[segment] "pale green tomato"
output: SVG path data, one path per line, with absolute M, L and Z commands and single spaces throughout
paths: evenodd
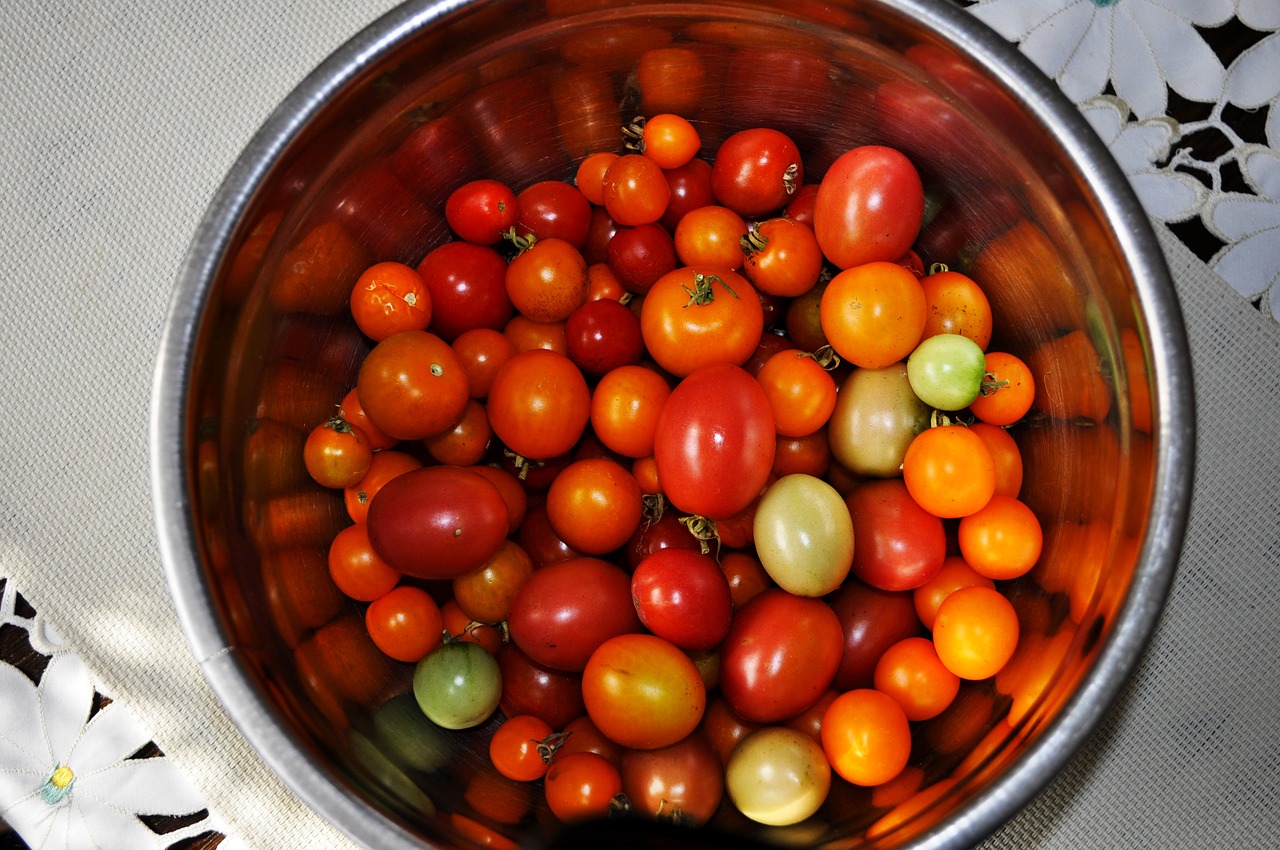
M 734 748 L 726 765 L 725 776 L 726 790 L 731 800 L 743 815 L 759 823 L 776 826 L 798 823 L 815 813 L 826 799 L 831 783 L 831 770 L 821 745 L 806 733 L 787 727 L 764 727 L 749 734 Z
M 937 334 L 922 341 L 907 359 L 908 378 L 913 392 L 926 404 L 943 411 L 954 411 L 964 409 L 978 396 L 985 373 L 985 353 L 977 343 L 961 334 Z
M 448 642 L 432 651 L 417 664 L 413 679 L 414 695 L 424 714 L 434 723 L 447 729 L 464 729 L 479 725 L 489 718 L 498 706 L 502 691 L 500 670 L 494 657 L 478 644 L 469 642 Z
M 895 477 L 901 474 L 901 465 L 908 446 L 916 435 L 928 427 L 931 410 L 911 390 L 905 364 L 900 363 L 879 369 L 855 369 L 847 377 L 839 390 L 836 405 L 828 423 L 829 442 L 833 457 L 846 468 L 860 475 L 881 478 Z
M 854 529 L 848 508 L 843 498 L 831 485 L 814 476 L 797 473 L 784 476 L 768 487 L 758 504 L 754 519 L 753 534 L 757 554 L 764 569 L 779 587 L 796 596 L 820 597 L 836 589 L 845 579 L 851 567 L 854 550 Z

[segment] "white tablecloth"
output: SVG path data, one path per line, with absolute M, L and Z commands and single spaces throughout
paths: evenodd
M 105 771 L 76 777 L 82 818 L 33 820 L 16 795 L 0 793 L 0 817 L 20 829 L 0 844 L 86 848 L 85 835 L 121 835 L 121 847 L 163 847 L 197 837 L 227 847 L 349 847 L 349 842 L 292 796 L 243 742 L 209 691 L 183 639 L 160 569 L 148 490 L 147 413 L 154 352 L 178 263 L 205 205 L 237 154 L 274 105 L 327 53 L 391 6 L 393 0 L 201 0 L 99 0 L 93 3 L 9 3 L 0 8 L 0 141 L 0 245 L 0 387 L 11 405 L 0 419 L 0 749 L 0 787 L 23 757 L 77 745 Z M 1095 735 L 1045 792 L 985 844 L 983 849 L 1109 847 L 1270 847 L 1280 827 L 1280 450 L 1275 416 L 1280 410 L 1280 284 L 1280 3 L 1271 0 L 985 0 L 967 5 L 1033 57 L 1085 111 L 1128 171 L 1161 234 L 1186 316 L 1195 367 L 1199 436 L 1196 487 L 1185 550 L 1166 614 L 1134 679 Z M 193 814 L 161 835 L 138 827 L 130 812 Z M 95 693 L 101 710 L 82 724 Z

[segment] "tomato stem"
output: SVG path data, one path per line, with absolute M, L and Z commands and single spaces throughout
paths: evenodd
M 508 449 L 503 449 L 503 455 L 511 459 L 513 465 L 517 471 L 517 478 L 522 481 L 526 480 L 528 470 L 542 465 L 541 461 L 534 461 Z
M 766 247 L 768 243 L 768 237 L 764 236 L 760 231 L 758 222 L 752 222 L 748 227 L 747 233 L 742 236 L 739 241 L 740 246 L 746 257 L 751 257 Z
M 653 494 L 644 494 L 642 497 L 642 516 L 646 527 L 650 526 L 661 519 L 665 509 L 665 497 L 660 493 Z
M 840 357 L 829 343 L 820 347 L 813 352 L 797 352 L 796 357 L 808 357 L 813 359 L 826 371 L 832 371 L 839 367 L 842 361 Z
M 998 378 L 994 373 L 986 372 L 980 386 L 980 395 L 984 397 L 992 395 L 997 391 L 1010 385 L 1008 380 Z
M 705 555 L 711 554 L 710 541 L 715 539 L 716 545 L 716 557 L 719 561 L 720 539 L 715 521 L 699 515 L 681 516 L 678 521 L 699 541 L 701 553 Z
M 641 154 L 645 152 L 645 143 L 643 137 L 646 119 L 642 114 L 633 118 L 630 123 L 623 125 L 622 132 L 624 139 L 624 147 Z
M 358 443 L 360 438 L 355 435 L 352 425 L 340 414 L 332 417 L 323 423 L 323 427 L 331 429 L 339 434 L 352 434 Z
M 799 187 L 798 183 L 799 175 L 799 163 L 791 163 L 786 169 L 783 176 L 783 181 L 785 192 L 788 196 L 793 195 Z
M 563 745 L 573 733 L 571 730 L 552 733 L 545 738 L 537 742 L 537 752 L 544 763 L 550 764 L 555 754 Z
M 514 225 L 503 233 L 503 238 L 511 243 L 516 249 L 516 255 L 518 256 L 533 247 L 537 241 L 536 235 L 532 233 L 522 236 L 518 234 Z
M 930 265 L 928 269 L 928 274 L 931 275 L 943 273 L 949 271 L 949 267 L 946 263 L 936 262 Z
M 701 306 L 712 303 L 715 298 L 713 283 L 718 282 L 733 298 L 738 299 L 736 292 L 723 281 L 718 275 L 699 273 L 694 274 L 694 288 L 682 284 L 682 288 L 689 294 L 690 300 L 683 306 Z

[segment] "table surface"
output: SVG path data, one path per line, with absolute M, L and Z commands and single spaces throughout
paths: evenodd
M 202 0 L 101 0 L 95 3 L 6 4 L 0 11 L 0 120 L 4 142 L 1 184 L 0 386 L 15 407 L 0 419 L 0 815 L 0 847 L 124 846 L 351 847 L 350 843 L 289 793 L 245 744 L 218 705 L 189 653 L 167 593 L 156 545 L 148 481 L 147 432 L 151 370 L 177 266 L 205 206 L 237 154 L 271 110 L 326 54 L 393 5 L 392 0 Z M 1128 173 L 1162 240 L 1184 312 L 1195 372 L 1198 428 L 1196 482 L 1183 557 L 1163 619 L 1129 686 L 1061 776 L 982 848 L 1173 847 L 1270 847 L 1280 831 L 1280 480 L 1280 441 L 1276 436 L 1280 348 L 1280 2 L 1268 0 L 984 0 L 963 4 L 1032 57 L 1083 110 Z M 68 806 L 51 807 L 20 770 L 27 760 L 70 750 L 80 759 Z M 178 816 L 142 823 L 133 812 Z

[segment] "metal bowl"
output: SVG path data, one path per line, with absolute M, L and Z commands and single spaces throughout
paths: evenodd
M 503 814 L 522 792 L 512 785 L 484 799 L 468 791 L 487 776 L 484 730 L 445 737 L 406 707 L 407 671 L 372 658 L 355 605 L 341 601 L 324 572 L 323 548 L 345 520 L 340 497 L 311 485 L 300 465 L 301 434 L 328 415 L 368 347 L 345 314 L 345 299 L 360 264 L 382 258 L 414 262 L 447 236 L 440 209 L 449 187 L 486 175 L 520 186 L 545 178 L 571 179 L 573 163 L 598 145 L 617 146 L 619 126 L 634 114 L 676 110 L 695 121 L 709 147 L 737 128 L 772 125 L 798 140 L 813 178 L 844 149 L 863 143 L 890 143 L 912 156 L 930 189 L 934 215 L 920 243 L 923 256 L 971 271 L 993 302 L 1000 347 L 1036 361 L 1043 380 L 1035 413 L 1018 432 L 1028 472 L 1023 495 L 1046 527 L 1044 555 L 1034 571 L 1009 586 L 1024 633 L 1017 654 L 999 678 L 966 685 L 950 710 L 916 728 L 915 794 L 904 801 L 841 785 L 817 814 L 793 828 L 759 828 L 725 810 L 707 828 L 676 834 L 685 847 L 770 842 L 819 847 L 958 847 L 972 844 L 1004 822 L 1056 774 L 1109 708 L 1154 630 L 1174 571 L 1190 499 L 1193 444 L 1191 368 L 1177 301 L 1149 222 L 1104 146 L 1054 86 L 995 35 L 951 4 L 926 0 L 670 3 L 603 0 L 408 2 L 371 25 L 325 61 L 273 113 L 233 167 L 199 227 L 176 284 L 153 383 L 151 455 L 160 547 L 175 605 L 203 673 L 247 739 L 297 795 L 357 841 L 378 848 L 460 847 L 478 835 L 542 844 L 568 840 L 538 805 L 512 823 Z M 651 50 L 676 50 L 684 66 L 653 78 L 636 67 Z M 639 824 L 607 824 L 616 845 L 651 839 Z

